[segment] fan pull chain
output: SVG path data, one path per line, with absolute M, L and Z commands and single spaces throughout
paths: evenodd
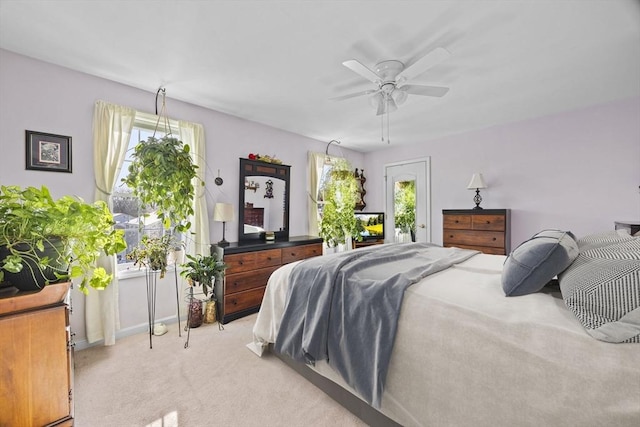
M 387 100 L 387 144 L 390 144 L 390 139 L 389 135 L 390 131 L 389 118 L 389 105 Z

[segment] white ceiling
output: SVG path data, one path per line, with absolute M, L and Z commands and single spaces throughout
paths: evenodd
M 389 117 L 391 145 L 410 144 L 448 135 L 640 95 L 640 1 L 632 0 L 341 1 L 167 1 L 133 0 L 54 1 L 0 0 L 0 44 L 1 48 L 150 91 L 165 87 L 170 111 L 170 99 L 178 99 L 324 141 L 339 139 L 344 146 L 364 152 L 389 147 L 381 141 L 381 121 L 365 96 L 337 102 L 328 98 L 376 87 L 341 64 L 348 59 L 357 59 L 370 68 L 383 59 L 396 59 L 410 65 L 436 47 L 445 47 L 452 55 L 417 78 L 412 83 L 447 86 L 452 89 L 442 99 L 412 95 Z

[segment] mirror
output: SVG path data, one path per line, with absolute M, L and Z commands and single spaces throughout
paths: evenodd
M 240 158 L 239 193 L 239 222 L 238 237 L 239 241 L 264 239 L 265 232 L 271 231 L 275 233 L 275 240 L 287 239 L 289 235 L 289 180 L 290 166 Z

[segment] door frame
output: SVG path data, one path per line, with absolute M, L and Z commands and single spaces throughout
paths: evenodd
M 385 222 L 389 218 L 391 218 L 390 213 L 386 212 L 388 206 L 387 201 L 389 196 L 387 190 L 387 168 L 390 167 L 400 166 L 423 162 L 426 164 L 425 181 L 426 211 L 427 242 L 432 243 L 432 211 L 431 178 L 431 155 L 414 159 L 383 164 L 384 197 Z M 389 238 L 391 231 L 396 229 L 393 226 L 389 231 L 385 233 L 385 241 L 393 242 L 393 240 Z

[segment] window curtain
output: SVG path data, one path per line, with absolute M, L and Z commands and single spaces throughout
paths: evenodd
M 190 254 L 197 254 L 210 255 L 209 221 L 207 205 L 205 195 L 205 188 L 201 183 L 205 181 L 206 160 L 204 128 L 201 124 L 179 121 L 179 128 L 180 138 L 183 143 L 191 147 L 192 160 L 197 167 L 198 176 L 194 181 L 195 196 L 193 209 L 194 213 L 191 223 L 191 228 L 193 244 L 187 244 L 186 252 Z M 190 242 L 191 238 L 186 240 Z
M 114 187 L 125 157 L 136 113 L 134 109 L 107 103 L 103 101 L 97 101 L 94 108 L 93 129 L 95 192 L 95 200 L 105 201 L 112 210 L 111 193 Z M 98 261 L 98 265 L 104 267 L 108 273 L 113 275 L 113 281 L 105 290 L 97 291 L 91 289 L 85 300 L 85 316 L 87 339 L 90 344 L 104 338 L 104 345 L 115 345 L 115 333 L 120 327 L 119 320 L 117 266 L 116 255 L 110 256 L 103 255 Z
M 317 197 L 320 187 L 323 168 L 327 157 L 324 153 L 308 152 L 309 187 L 309 196 L 310 198 L 308 206 L 309 236 L 319 236 L 319 231 L 318 214 Z

